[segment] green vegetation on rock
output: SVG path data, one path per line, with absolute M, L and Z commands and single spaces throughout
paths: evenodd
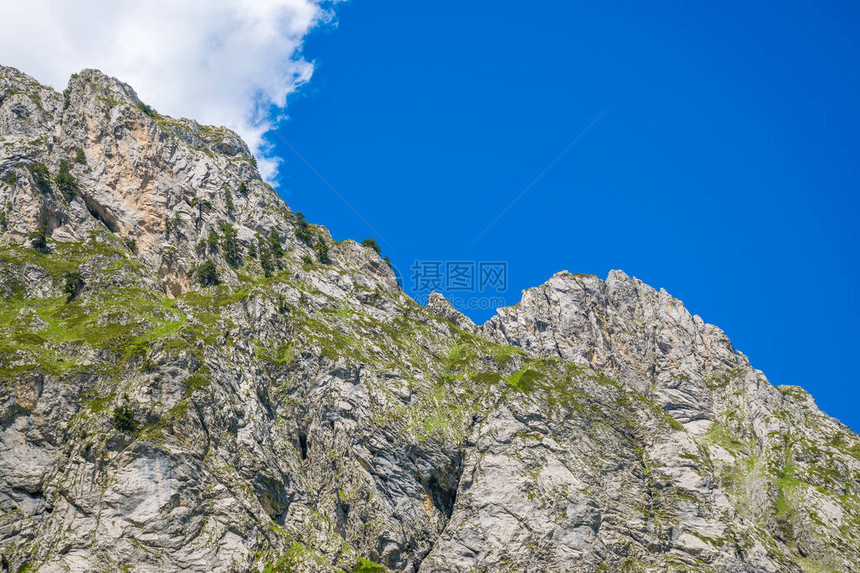
M 361 243 L 363 247 L 369 248 L 375 251 L 379 256 L 381 253 L 381 249 L 377 242 L 372 238 L 366 238 Z
M 305 219 L 305 215 L 301 212 L 297 211 L 295 215 L 297 221 L 297 225 L 295 233 L 296 239 L 308 245 L 311 245 L 313 237 L 313 233 L 309 225 Z
M 67 296 L 67 302 L 69 302 L 75 298 L 83 287 L 84 283 L 83 277 L 79 271 L 76 270 L 65 273 L 63 291 Z
M 329 254 L 329 249 L 328 245 L 324 240 L 320 239 L 318 243 L 316 248 L 317 258 L 320 263 L 325 264 L 330 264 L 331 260 Z
M 46 165 L 41 162 L 36 161 L 28 164 L 28 169 L 32 176 L 36 186 L 43 194 L 49 194 L 51 191 L 51 178 L 50 173 Z
M 70 172 L 70 165 L 68 161 L 64 159 L 60 161 L 59 170 L 57 175 L 55 181 L 59 190 L 67 201 L 71 200 L 78 192 L 78 183 L 74 176 Z
M 239 266 L 242 262 L 241 247 L 238 242 L 236 232 L 234 226 L 228 222 L 221 222 L 221 228 L 222 234 L 221 241 L 221 249 L 228 264 L 234 267 Z
M 129 433 L 134 433 L 137 429 L 137 424 L 135 420 L 133 407 L 126 401 L 124 403 L 116 407 L 113 412 L 113 423 L 115 428 L 119 431 Z
M 220 282 L 217 268 L 211 260 L 206 260 L 197 270 L 197 281 L 203 286 L 211 286 L 216 285 Z

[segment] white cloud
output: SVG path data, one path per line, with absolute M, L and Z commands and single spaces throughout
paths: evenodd
M 315 65 L 301 57 L 302 42 L 312 28 L 332 18 L 321 0 L 56 0 L 20 0 L 3 2 L 0 23 L 0 63 L 15 67 L 58 90 L 64 89 L 70 75 L 85 68 L 96 68 L 132 85 L 143 100 L 164 114 L 191 118 L 206 124 L 224 125 L 237 131 L 260 156 L 260 170 L 269 181 L 277 172 L 277 160 L 266 156 L 264 134 L 272 127 L 273 115 L 282 115 L 287 96 L 310 79 Z

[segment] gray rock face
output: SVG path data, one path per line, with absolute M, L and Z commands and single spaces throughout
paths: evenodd
M 477 328 L 473 321 L 457 310 L 444 297 L 441 293 L 434 291 L 429 294 L 427 307 L 429 311 L 439 317 L 449 321 L 462 329 L 474 334 L 477 332 Z
M 757 525 L 798 552 L 800 564 L 815 569 L 806 558 L 837 570 L 852 570 L 860 560 L 857 539 L 842 520 L 848 515 L 856 515 L 856 506 L 846 502 L 844 484 L 855 486 L 860 475 L 856 452 L 842 446 L 850 430 L 818 410 L 807 393 L 796 387 L 775 387 L 739 353 L 735 351 L 725 333 L 688 312 L 681 302 L 662 290 L 657 291 L 619 271 L 612 271 L 604 282 L 595 277 L 559 272 L 543 286 L 526 291 L 517 307 L 501 309 L 482 329 L 489 339 L 518 347 L 535 357 L 551 357 L 586 364 L 636 390 L 671 417 L 698 449 L 687 452 L 679 444 L 665 443 L 659 448 L 670 456 L 661 465 L 677 479 L 690 480 L 691 491 L 703 490 L 690 470 L 702 477 L 703 462 L 723 490 L 719 492 L 739 522 Z M 700 533 L 710 539 L 718 529 Z M 830 529 L 838 522 L 839 534 Z M 718 507 L 716 498 L 708 505 Z
M 0 68 L 0 493 L 0 552 L 7 570 L 263 571 L 397 570 L 402 571 L 857 571 L 860 560 L 860 439 L 820 411 L 800 387 L 774 387 L 739 354 L 720 330 L 689 314 L 679 301 L 615 270 L 605 279 L 559 273 L 479 328 L 436 294 L 424 308 L 402 293 L 390 268 L 375 252 L 352 241 L 334 242 L 327 231 L 294 214 L 261 179 L 244 143 L 227 130 L 164 117 L 142 103 L 129 86 L 92 70 L 80 73 L 60 95 L 11 68 Z M 206 261 L 214 264 L 217 285 L 202 272 Z

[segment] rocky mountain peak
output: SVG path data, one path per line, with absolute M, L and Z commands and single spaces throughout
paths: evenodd
M 428 297 L 427 308 L 435 315 L 448 321 L 469 332 L 473 333 L 477 332 L 477 328 L 473 321 L 460 312 L 456 310 L 446 298 L 439 292 L 433 290 Z
M 436 292 L 424 307 L 405 295 L 376 249 L 341 240 L 289 209 L 260 177 L 246 145 L 231 131 L 164 116 L 140 101 L 130 86 L 90 69 L 75 75 L 61 94 L 10 68 L 0 68 L 0 554 L 5 570 L 263 571 L 624 571 L 780 572 L 858 571 L 860 552 L 860 438 L 826 414 L 798 386 L 775 387 L 734 348 L 724 332 L 689 313 L 680 301 L 616 270 L 605 279 L 562 271 L 478 328 Z
M 502 309 L 483 328 L 488 336 L 522 347 L 535 356 L 555 356 L 568 360 L 585 363 L 623 378 L 643 392 L 652 387 L 660 375 L 666 376 L 670 370 L 680 375 L 709 374 L 718 371 L 748 365 L 746 358 L 735 351 L 727 336 L 718 328 L 689 313 L 682 302 L 662 289 L 657 290 L 619 270 L 612 270 L 604 281 L 593 275 L 577 275 L 565 271 L 556 274 L 541 286 L 524 291 L 522 299 L 516 306 Z M 655 367 L 655 361 L 666 361 L 662 369 Z M 618 362 L 619 353 L 625 357 L 622 363 Z
M 74 74 L 62 96 L 12 68 L 3 68 L 0 98 L 0 124 L 7 126 L 2 141 L 7 154 L 0 177 L 11 183 L 7 235 L 24 244 L 33 230 L 42 227 L 57 240 L 84 240 L 91 231 L 106 230 L 158 276 L 166 291 L 174 296 L 191 289 L 193 272 L 206 260 L 214 261 L 226 282 L 236 282 L 237 263 L 217 243 L 226 232 L 232 236 L 230 249 L 245 251 L 265 237 L 279 236 L 277 249 L 291 252 L 295 262 L 316 257 L 312 244 L 316 239 L 327 244 L 332 240 L 326 229 L 300 221 L 260 177 L 254 158 L 240 137 L 228 129 L 202 126 L 191 120 L 177 120 L 160 114 L 140 100 L 129 85 L 93 69 Z M 61 193 L 50 180 L 40 186 L 29 166 L 39 164 L 46 166 L 49 175 L 57 173 L 65 160 L 75 188 Z M 301 226 L 304 239 L 294 242 L 296 249 L 287 249 L 285 241 Z M 394 277 L 385 272 L 387 286 L 393 289 Z M 331 257 L 338 259 L 339 249 L 333 244 Z
M 80 72 L 71 76 L 64 94 L 68 97 L 70 104 L 76 99 L 82 99 L 105 98 L 116 104 L 117 103 L 137 106 L 143 103 L 133 88 L 129 85 L 96 69 L 85 69 Z

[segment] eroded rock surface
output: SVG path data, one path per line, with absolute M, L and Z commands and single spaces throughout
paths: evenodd
M 0 552 L 5 570 L 268 571 L 500 571 L 857 571 L 860 560 L 860 439 L 820 410 L 801 388 L 772 386 L 717 328 L 688 313 L 681 302 L 615 270 L 606 278 L 559 273 L 479 328 L 437 294 L 425 308 L 402 293 L 392 271 L 374 250 L 350 241 L 334 242 L 327 230 L 292 212 L 260 178 L 246 145 L 231 131 L 164 117 L 141 102 L 130 87 L 91 69 L 73 77 L 65 93 L 54 92 L 12 68 L 0 68 Z

